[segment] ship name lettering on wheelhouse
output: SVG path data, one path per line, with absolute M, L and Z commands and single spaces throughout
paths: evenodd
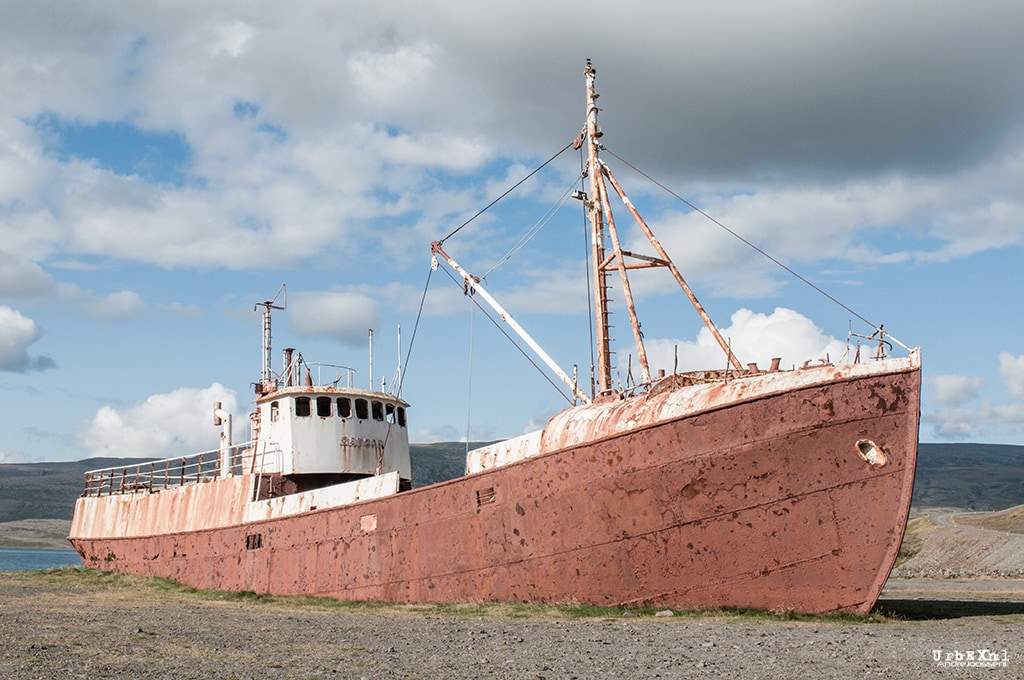
M 368 447 L 379 450 L 384 450 L 384 443 L 382 440 L 362 437 L 354 437 L 342 436 L 339 441 L 340 446 L 345 447 Z

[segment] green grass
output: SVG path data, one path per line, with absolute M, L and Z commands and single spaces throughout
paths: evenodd
M 197 598 L 201 600 L 240 603 L 253 606 L 312 608 L 402 616 L 461 618 L 559 619 L 613 621 L 655 619 L 662 607 L 641 606 L 633 607 L 610 607 L 573 602 L 553 604 L 547 603 L 401 603 L 339 600 L 327 597 L 270 595 L 247 591 L 239 592 L 197 589 L 169 580 L 76 567 L 63 567 L 35 572 L 21 572 L 29 577 L 65 587 L 111 589 L 129 595 L 134 591 L 140 597 L 164 596 Z M 742 623 L 800 622 L 827 623 L 882 623 L 899 619 L 875 611 L 868 615 L 849 614 L 809 615 L 786 611 L 772 612 L 750 609 L 673 610 L 673 616 L 658 621 L 685 620 L 708 620 Z
M 902 540 L 894 567 L 898 567 L 919 553 L 923 546 L 926 536 L 933 530 L 933 526 L 930 522 L 929 516 L 926 515 L 909 521 Z

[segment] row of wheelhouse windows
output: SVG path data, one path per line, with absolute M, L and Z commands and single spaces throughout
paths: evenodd
M 372 419 L 378 421 L 385 421 L 405 428 L 406 422 L 405 408 L 394 404 L 360 398 L 353 399 L 346 397 L 335 398 L 324 396 L 314 398 L 307 396 L 297 396 L 295 400 L 295 416 L 300 417 L 311 417 L 315 408 L 316 415 L 326 419 L 335 415 L 341 418 L 349 418 L 353 416 L 360 420 Z M 271 421 L 277 421 L 279 417 L 279 402 L 275 401 L 271 403 Z

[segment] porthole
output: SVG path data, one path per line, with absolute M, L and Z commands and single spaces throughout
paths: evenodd
M 856 446 L 857 452 L 862 459 L 872 467 L 877 468 L 881 468 L 887 464 L 887 457 L 883 449 L 874 442 L 867 439 L 857 440 Z

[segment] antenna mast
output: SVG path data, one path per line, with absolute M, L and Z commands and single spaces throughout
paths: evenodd
M 262 314 L 263 322 L 262 340 L 263 348 L 263 365 L 259 393 L 264 395 L 276 387 L 276 382 L 273 378 L 272 371 L 272 357 L 271 309 L 286 310 L 287 300 L 286 282 L 281 287 L 272 300 L 258 303 L 254 306 L 254 311 L 258 310 L 261 305 L 264 309 Z M 279 306 L 275 304 L 278 298 L 283 296 L 283 303 Z

